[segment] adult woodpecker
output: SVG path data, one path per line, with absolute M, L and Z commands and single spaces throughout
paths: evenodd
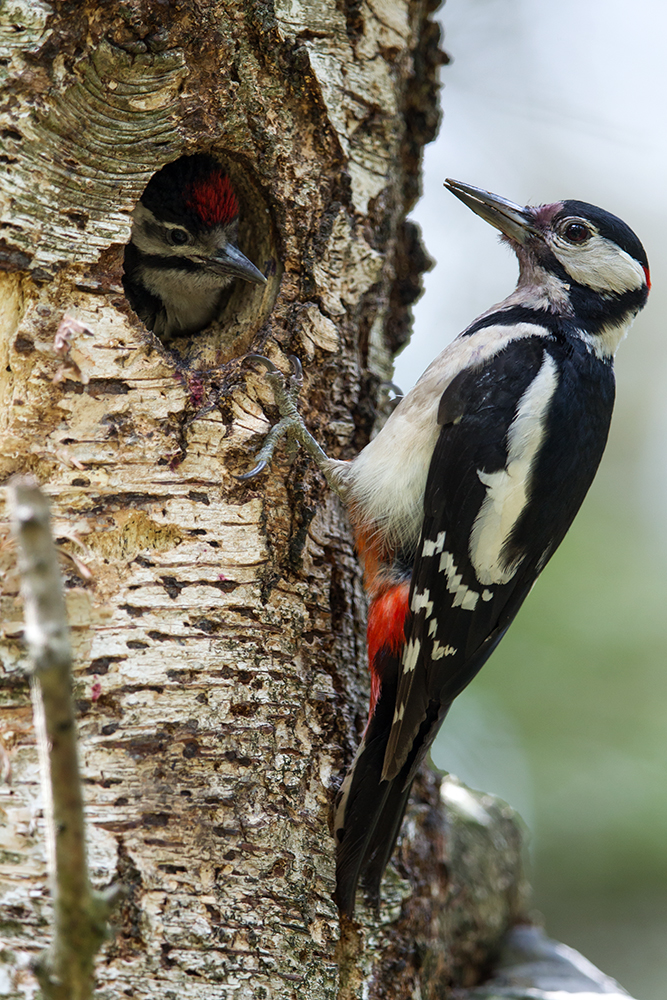
M 470 324 L 435 360 L 393 412 L 380 432 L 351 463 L 329 460 L 299 420 L 294 404 L 299 372 L 289 382 L 264 358 L 282 415 L 259 454 L 253 476 L 266 465 L 279 438 L 288 435 L 302 442 L 348 507 L 369 593 L 368 648 L 371 684 L 370 715 L 359 749 L 337 797 L 334 824 L 337 852 L 337 902 L 342 913 L 352 915 L 359 880 L 373 901 L 378 899 L 381 877 L 396 842 L 413 779 L 452 703 L 496 648 L 537 578 L 566 533 L 591 484 L 605 448 L 614 400 L 613 356 L 621 340 L 646 301 L 650 284 L 647 256 L 638 238 L 623 221 L 603 210 L 577 200 L 524 208 L 483 190 L 448 179 L 448 190 L 499 230 L 518 256 L 520 273 L 516 291 Z
M 257 284 L 266 284 L 266 279 L 236 246 L 239 215 L 239 205 L 230 180 L 220 164 L 209 154 L 195 154 L 169 163 L 152 177 L 134 211 L 131 237 L 125 251 L 123 284 L 129 303 L 148 328 L 165 340 L 199 332 L 215 318 L 219 310 L 222 292 L 238 277 Z

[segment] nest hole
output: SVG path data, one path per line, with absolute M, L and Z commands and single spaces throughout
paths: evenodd
M 134 212 L 133 237 L 125 248 L 123 281 L 127 300 L 135 313 L 164 345 L 193 367 L 202 368 L 220 364 L 246 353 L 251 343 L 270 315 L 278 293 L 282 272 L 282 268 L 277 251 L 276 231 L 268 200 L 249 163 L 243 159 L 219 150 L 211 150 L 197 156 L 213 157 L 228 178 L 239 208 L 234 244 L 267 280 L 263 286 L 236 276 L 227 287 L 220 289 L 214 316 L 200 330 L 168 332 L 163 329 L 164 321 L 153 317 L 159 314 L 159 297 L 152 295 L 152 305 L 144 294 L 147 289 L 142 285 L 141 296 L 137 296 L 136 277 L 137 253 L 134 242 L 144 197 L 153 178 L 145 188 Z M 167 268 L 169 260 L 182 262 L 186 251 L 169 258 L 170 249 L 165 244 L 165 252 L 155 266 Z M 169 226 L 176 226 L 178 213 L 171 214 L 167 198 L 167 208 L 162 208 L 160 221 Z M 187 170 L 189 155 L 164 166 L 173 172 L 172 164 Z M 193 286 L 192 310 L 196 310 L 196 292 Z M 160 239 L 157 229 L 153 228 L 153 234 Z M 148 230 L 153 227 L 148 217 Z M 161 254 L 154 253 L 154 262 Z

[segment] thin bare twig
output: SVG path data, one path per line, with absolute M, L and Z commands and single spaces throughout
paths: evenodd
M 112 893 L 102 894 L 92 891 L 88 877 L 82 795 L 77 753 L 76 728 L 71 691 L 71 652 L 63 589 L 50 524 L 48 503 L 36 484 L 28 479 L 16 479 L 8 487 L 13 534 L 17 538 L 25 621 L 25 636 L 34 668 L 31 679 L 35 722 L 40 758 L 46 824 L 47 852 L 54 904 L 54 935 L 51 947 L 38 961 L 35 970 L 46 1000 L 88 1000 L 92 993 L 94 957 L 104 938 Z

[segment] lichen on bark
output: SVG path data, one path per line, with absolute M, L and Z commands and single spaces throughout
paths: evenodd
M 327 823 L 331 802 L 363 729 L 366 699 L 363 592 L 345 515 L 303 457 L 279 453 L 272 474 L 248 486 L 233 478 L 249 464 L 274 411 L 265 383 L 241 358 L 251 346 L 284 367 L 291 352 L 306 363 L 302 410 L 311 429 L 334 456 L 347 458 L 369 439 L 379 382 L 390 375 L 392 351 L 403 341 L 425 257 L 405 217 L 418 192 L 421 146 L 435 133 L 438 38 L 428 2 L 209 0 L 128 0 L 117 5 L 12 0 L 0 8 L 0 128 L 2 135 L 0 218 L 0 477 L 31 471 L 51 498 L 72 633 L 92 876 L 98 887 L 117 879 L 126 886 L 114 936 L 97 963 L 98 996 L 275 998 L 385 995 L 400 963 L 405 997 L 473 977 L 496 946 L 498 936 L 467 917 L 443 947 L 439 917 L 452 885 L 435 778 L 420 785 L 379 922 L 371 913 L 342 941 L 333 899 L 333 851 Z M 219 323 L 171 352 L 141 326 L 122 296 L 122 257 L 132 209 L 151 174 L 171 159 L 209 150 L 229 163 L 242 190 L 242 234 L 271 265 L 268 289 L 236 288 Z M 1 790 L 4 836 L 1 873 L 11 997 L 35 995 L 28 960 L 47 943 L 49 910 L 34 743 L 30 722 L 14 551 L 2 545 L 2 738 L 13 759 L 12 786 Z M 54 350 L 54 337 L 65 315 L 77 321 L 68 347 Z M 498 928 L 513 910 L 500 893 Z

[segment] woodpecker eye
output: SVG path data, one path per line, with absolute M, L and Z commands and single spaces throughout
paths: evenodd
M 563 234 L 568 241 L 575 244 L 581 244 L 587 241 L 591 235 L 591 230 L 585 224 L 578 222 L 570 222 L 564 227 Z
M 189 235 L 185 230 L 179 229 L 171 229 L 169 232 L 169 239 L 172 244 L 176 246 L 182 246 L 189 242 Z

